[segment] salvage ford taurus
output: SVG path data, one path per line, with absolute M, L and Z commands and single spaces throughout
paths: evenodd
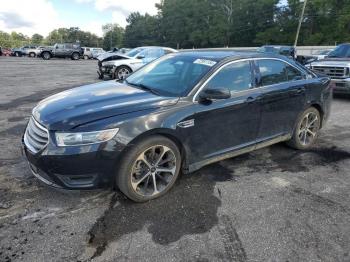
M 52 96 L 40 102 L 34 109 L 23 138 L 23 146 L 33 174 L 42 181 L 54 187 L 69 189 L 86 189 L 115 186 L 131 199 L 140 202 L 149 200 L 165 194 L 174 184 L 180 172 L 190 173 L 208 164 L 280 142 L 285 141 L 291 146 L 298 149 L 308 149 L 315 141 L 320 129 L 328 117 L 332 94 L 329 78 L 312 72 L 287 58 L 271 54 L 239 53 L 224 51 L 192 51 L 169 54 L 151 63 L 137 71 L 122 82 L 109 81 L 76 88 Z

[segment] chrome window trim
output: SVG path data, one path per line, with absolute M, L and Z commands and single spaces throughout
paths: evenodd
M 193 97 L 192 102 L 198 102 L 196 99 L 199 94 L 209 81 L 225 67 L 234 63 L 247 61 L 266 60 L 275 60 L 283 62 L 291 66 L 300 72 L 304 75 L 307 76 L 307 72 L 302 72 L 299 68 L 285 60 L 279 58 L 275 58 L 263 57 L 261 58 L 246 58 L 228 62 L 228 63 L 221 65 L 205 82 L 198 88 Z M 283 83 L 286 83 L 290 81 L 285 81 L 287 82 L 282 82 L 274 84 L 262 86 L 255 87 L 251 88 L 252 89 L 264 88 L 272 86 Z M 244 90 L 235 92 L 233 93 L 235 94 L 245 92 L 250 89 Z M 300 80 L 296 80 L 292 82 L 294 82 L 303 81 L 307 79 L 302 79 Z

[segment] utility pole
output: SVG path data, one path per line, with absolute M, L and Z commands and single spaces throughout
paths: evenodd
M 111 23 L 110 32 L 110 50 L 112 50 L 112 40 L 113 30 L 113 26 Z
M 294 48 L 296 48 L 298 41 L 301 25 L 304 17 L 305 7 L 306 9 L 307 0 L 304 0 L 304 2 L 301 14 L 299 21 L 299 22 L 298 26 L 295 40 L 294 44 Z

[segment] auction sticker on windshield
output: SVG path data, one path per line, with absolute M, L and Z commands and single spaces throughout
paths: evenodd
M 217 63 L 216 62 L 211 60 L 203 59 L 197 59 L 192 63 L 199 64 L 200 64 L 212 67 L 213 66 Z

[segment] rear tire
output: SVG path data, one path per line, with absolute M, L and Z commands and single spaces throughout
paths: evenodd
M 136 202 L 143 202 L 160 197 L 168 192 L 172 187 L 179 176 L 181 164 L 181 154 L 176 144 L 168 138 L 158 135 L 152 136 L 138 142 L 129 149 L 128 150 L 119 162 L 119 167 L 117 172 L 116 183 L 118 187 L 127 197 Z
M 31 52 L 30 54 L 29 52 L 29 57 L 33 58 L 37 55 L 33 52 Z
M 290 147 L 301 150 L 305 150 L 310 148 L 315 142 L 318 136 L 319 131 L 321 126 L 321 116 L 319 111 L 314 107 L 310 107 L 304 111 L 298 119 L 291 139 L 287 143 Z
M 19 52 L 15 52 L 15 56 L 18 57 L 20 57 L 21 56 Z

